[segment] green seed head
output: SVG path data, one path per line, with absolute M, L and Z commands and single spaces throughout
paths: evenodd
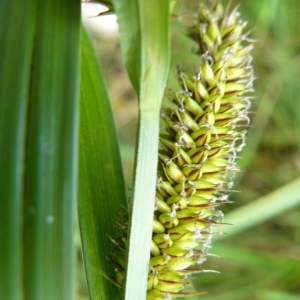
M 248 92 L 252 92 L 253 73 L 250 52 L 253 47 L 253 43 L 244 32 L 246 24 L 234 8 L 231 13 L 229 8 L 223 9 L 220 1 L 209 1 L 209 8 L 201 4 L 195 25 L 189 29 L 189 36 L 198 43 L 201 63 L 196 74 L 192 76 L 182 70 L 178 70 L 178 79 L 183 90 L 178 92 L 170 91 L 170 95 L 177 108 L 162 108 L 161 115 L 167 133 L 160 136 L 160 146 L 157 184 L 149 269 L 147 300 L 160 300 L 173 299 L 181 295 L 190 295 L 184 290 L 187 285 L 187 275 L 201 272 L 201 266 L 207 257 L 206 250 L 211 247 L 212 235 L 224 214 L 215 208 L 229 202 L 226 193 L 232 186 L 232 173 L 238 170 L 235 164 L 235 159 L 245 143 L 245 136 L 249 123 L 248 111 L 250 107 Z M 124 262 L 117 257 L 118 265 L 124 266 Z M 117 276 L 122 278 L 123 271 Z

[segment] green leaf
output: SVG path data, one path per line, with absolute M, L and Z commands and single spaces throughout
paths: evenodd
M 118 289 L 102 275 L 113 276 L 114 272 L 112 264 L 108 261 L 113 245 L 108 236 L 116 238 L 119 234 L 117 229 L 116 220 L 117 212 L 123 211 L 126 206 L 126 200 L 122 169 L 114 122 L 109 100 L 104 81 L 96 55 L 87 34 L 83 31 L 82 40 L 81 90 L 80 117 L 80 151 L 79 194 L 78 209 L 84 259 L 88 283 L 90 299 L 117 299 Z
M 27 118 L 27 126 L 24 186 L 24 235 L 23 239 L 24 245 L 23 257 L 24 261 L 24 299 L 44 299 L 75 299 L 75 255 L 74 238 L 76 222 L 77 157 L 78 143 L 79 79 L 80 5 L 77 1 L 46 0 L 35 2 L 38 9 L 30 79 L 30 88 Z M 27 8 L 22 12 L 26 14 Z
M 233 224 L 232 226 L 224 225 L 220 226 L 220 230 L 227 233 L 224 235 L 220 235 L 216 236 L 216 239 L 226 238 L 230 236 L 238 233 L 261 223 L 275 217 L 279 215 L 285 211 L 294 207 L 300 204 L 300 177 L 295 179 L 284 186 L 260 198 L 255 201 L 241 207 L 226 215 L 225 222 L 228 223 Z
M 130 79 L 132 84 L 138 94 L 141 72 L 141 33 L 139 13 L 139 6 L 138 1 L 132 1 L 112 0 L 116 10 L 121 38 L 121 49 L 124 62 Z
M 115 1 L 114 2 L 120 28 L 122 52 L 127 70 L 132 83 L 138 94 L 139 100 L 139 117 L 138 140 L 133 195 L 131 206 L 128 263 L 125 291 L 125 299 L 146 299 L 146 286 L 150 253 L 150 246 L 155 194 L 159 125 L 159 111 L 169 71 L 169 43 L 169 24 L 170 12 L 169 1 L 161 1 L 157 0 L 149 1 Z
M 26 130 L 26 120 L 33 44 L 36 19 L 36 4 L 32 1 L 18 1 L 4 0 L 0 2 L 0 38 L 1 42 L 0 51 L 1 62 L 0 75 L 0 173 L 1 198 L 0 221 L 0 299 L 15 300 L 22 299 L 23 295 L 22 288 L 23 284 L 22 267 L 22 204 L 24 145 Z
M 269 291 L 264 291 L 262 296 L 261 299 L 262 300 L 283 300 L 281 299 L 290 300 L 295 300 L 299 299 L 300 295 L 300 294 L 292 294 L 292 293 L 277 291 L 271 290 Z

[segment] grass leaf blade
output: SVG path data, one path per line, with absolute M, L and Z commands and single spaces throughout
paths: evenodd
M 113 245 L 108 236 L 114 237 L 118 236 L 116 221 L 116 214 L 126 206 L 126 200 L 122 169 L 118 145 L 112 113 L 103 77 L 91 43 L 85 31 L 83 31 L 82 39 L 81 94 L 81 100 L 80 109 L 81 113 L 80 128 L 80 174 L 78 211 L 84 258 L 87 277 L 90 299 L 117 299 L 118 289 L 104 277 L 102 273 L 113 276 L 114 272 L 112 264 L 108 260 Z
M 159 111 L 169 71 L 169 43 L 169 23 L 170 13 L 169 1 L 156 1 L 133 1 L 128 4 L 121 1 L 114 1 L 119 23 L 124 60 L 132 83 L 138 93 L 139 101 L 139 123 L 135 173 L 130 225 L 128 264 L 125 292 L 125 299 L 146 299 L 146 286 L 150 253 L 150 243 L 151 239 L 157 164 L 157 160 L 159 125 Z

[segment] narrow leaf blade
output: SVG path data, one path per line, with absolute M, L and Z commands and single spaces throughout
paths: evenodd
M 226 238 L 230 236 L 238 233 L 261 223 L 275 217 L 279 215 L 285 211 L 294 207 L 300 204 L 300 178 L 296 178 L 284 186 L 240 208 L 235 210 L 227 215 L 225 221 L 235 226 L 230 226 L 226 225 L 220 226 L 221 230 L 227 233 L 224 235 L 216 236 L 217 239 Z
M 146 286 L 150 253 L 150 246 L 154 206 L 157 163 L 159 124 L 159 111 L 169 71 L 169 1 L 156 1 L 130 1 L 129 5 L 123 1 L 114 1 L 119 23 L 124 60 L 131 80 L 139 96 L 139 120 L 138 139 L 133 196 L 131 207 L 131 213 L 129 241 L 128 265 L 125 290 L 125 299 L 146 299 Z
M 108 236 L 114 237 L 118 236 L 116 221 L 116 215 L 126 207 L 126 199 L 122 168 L 113 118 L 111 109 L 103 77 L 95 54 L 86 32 L 83 32 L 82 40 L 81 93 L 81 100 L 80 109 L 81 113 L 80 130 L 80 176 L 78 210 L 84 258 L 90 297 L 92 299 L 117 299 L 118 289 L 101 274 L 105 273 L 109 276 L 115 276 L 112 264 L 108 261 L 113 245 Z

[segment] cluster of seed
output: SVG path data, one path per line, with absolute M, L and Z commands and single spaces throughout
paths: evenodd
M 211 240 L 217 224 L 222 221 L 223 213 L 215 208 L 229 202 L 227 193 L 233 185 L 232 180 L 234 172 L 238 170 L 235 161 L 237 154 L 244 146 L 246 130 L 249 124 L 248 112 L 250 105 L 250 97 L 244 95 L 252 91 L 253 73 L 250 52 L 253 48 L 252 41 L 243 33 L 246 23 L 242 21 L 236 8 L 230 14 L 228 7 L 224 10 L 218 1 L 211 1 L 209 8 L 204 6 L 200 7 L 196 25 L 190 29 L 190 36 L 199 43 L 202 61 L 197 73 L 191 76 L 179 70 L 178 75 L 182 88 L 180 92 L 170 92 L 170 96 L 176 105 L 176 109 L 162 108 L 161 114 L 167 133 L 160 135 L 160 143 L 156 200 L 153 224 L 153 233 L 149 268 L 147 300 L 167 300 L 182 295 L 191 295 L 183 290 L 189 283 L 188 278 L 190 274 L 202 272 L 201 265 L 207 258 L 207 249 L 211 247 Z M 117 255 L 118 264 L 117 281 L 122 284 L 125 265 L 121 255 Z M 122 253 L 126 251 L 126 238 L 117 243 Z M 119 224 L 125 232 L 127 225 Z

